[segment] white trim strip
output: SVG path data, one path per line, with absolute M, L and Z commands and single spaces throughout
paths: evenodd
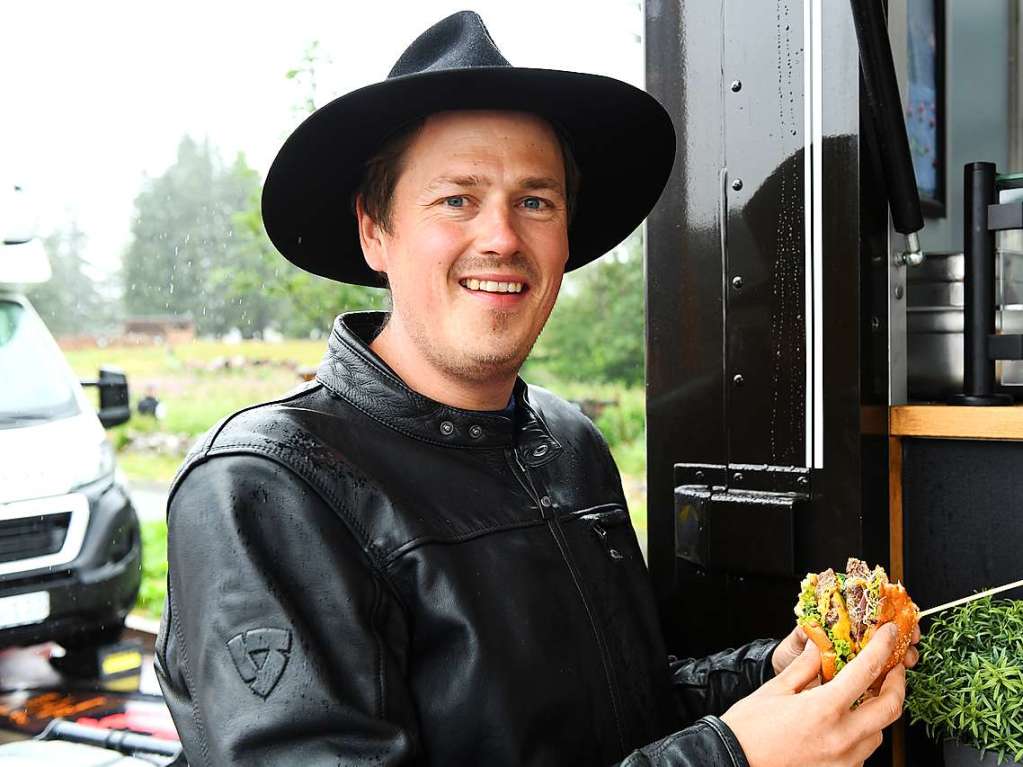
M 812 97 L 811 60 L 812 56 L 811 33 L 811 7 L 814 0 L 803 0 L 803 35 L 804 39 L 803 70 L 804 124 L 803 130 L 804 152 L 803 156 L 804 202 L 804 286 L 805 358 L 804 404 L 805 420 L 805 466 L 811 467 L 813 462 L 813 439 L 814 417 L 812 396 L 814 379 L 813 374 L 813 303 L 814 297 L 813 274 L 813 222 L 811 202 L 813 198 L 813 174 L 810 138 L 813 132 L 811 102 Z
M 812 106 L 813 112 L 813 219 L 813 376 L 813 468 L 823 468 L 824 462 L 823 364 L 823 217 L 822 213 L 823 179 L 822 145 L 823 141 L 823 91 L 822 0 L 813 0 L 814 5 L 812 14 L 813 32 L 812 48 L 813 70 L 812 76 L 813 92 Z

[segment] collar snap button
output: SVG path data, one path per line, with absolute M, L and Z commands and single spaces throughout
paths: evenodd
M 541 444 L 534 448 L 532 452 L 532 456 L 538 458 L 544 456 L 548 452 L 549 448 L 549 444 Z
M 442 421 L 439 428 L 441 433 L 446 436 L 451 435 L 454 431 L 454 425 L 449 421 Z
M 545 495 L 540 499 L 541 505 L 546 508 L 551 508 L 552 502 L 549 496 Z
M 483 433 L 483 428 L 476 424 L 470 426 L 469 430 L 469 434 L 471 438 L 477 439 L 481 437 Z

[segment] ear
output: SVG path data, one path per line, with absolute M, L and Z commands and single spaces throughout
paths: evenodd
M 364 258 L 370 268 L 377 272 L 387 272 L 386 248 L 384 242 L 386 233 L 380 225 L 366 212 L 363 195 L 359 194 L 356 198 L 356 204 L 355 209 L 361 246 Z

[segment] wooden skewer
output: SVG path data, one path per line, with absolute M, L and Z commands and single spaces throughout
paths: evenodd
M 1020 587 L 1023 587 L 1023 580 L 1004 585 L 962 598 L 934 607 L 928 609 L 919 613 L 920 618 L 951 607 L 963 604 L 1004 591 Z

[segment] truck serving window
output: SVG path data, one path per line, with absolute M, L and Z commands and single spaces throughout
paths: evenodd
M 76 415 L 79 411 L 68 369 L 44 324 L 34 314 L 19 303 L 0 300 L 0 368 L 3 372 L 3 382 L 0 386 L 0 429 L 21 427 L 33 422 L 41 422 Z

